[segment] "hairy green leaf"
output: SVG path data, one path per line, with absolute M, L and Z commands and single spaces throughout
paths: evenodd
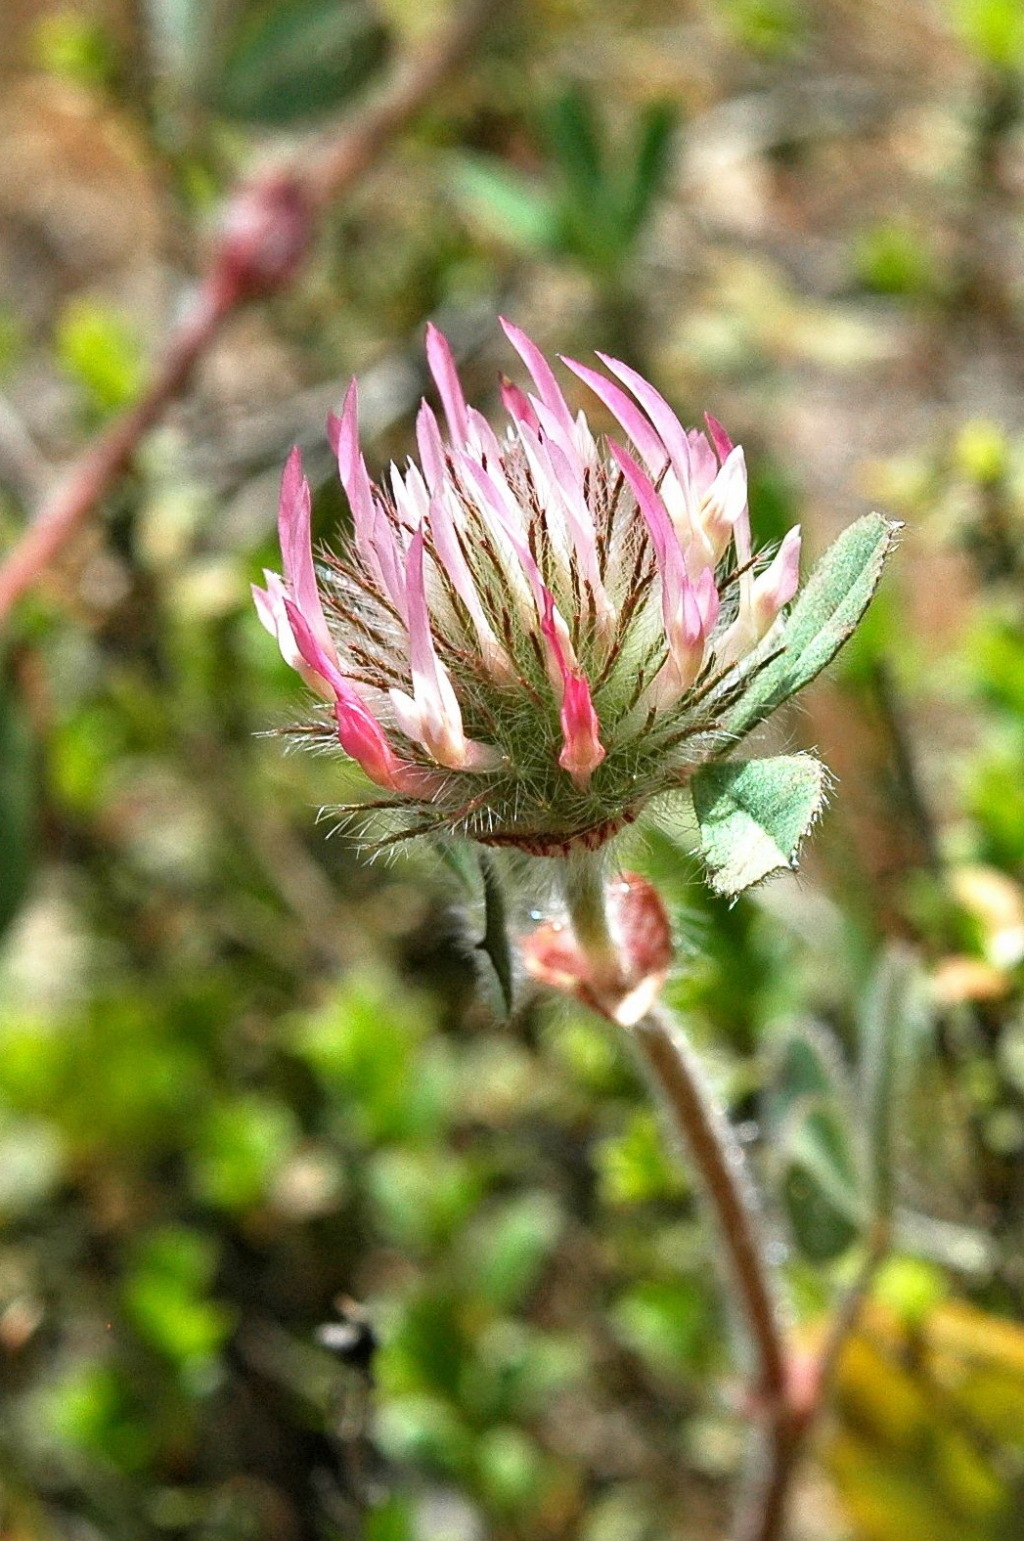
M 700 850 L 713 888 L 723 895 L 734 895 L 781 868 L 792 867 L 801 841 L 822 808 L 828 776 L 822 764 L 807 754 L 759 760 L 716 763 L 701 768 L 690 785 L 700 832 Z
M 734 708 L 725 715 L 724 725 L 730 733 L 744 736 L 824 669 L 852 634 L 873 595 L 900 526 L 873 512 L 850 525 L 826 552 L 795 603 L 781 637 L 782 652 L 753 679 Z

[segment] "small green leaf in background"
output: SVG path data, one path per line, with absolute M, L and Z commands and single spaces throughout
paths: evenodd
M 750 761 L 726 762 L 705 766 L 692 778 L 691 789 L 700 832 L 700 850 L 714 890 L 724 895 L 734 895 L 776 871 L 794 866 L 798 846 L 821 810 L 827 787 L 826 769 L 809 754 Z
M 212 1361 L 233 1327 L 233 1312 L 226 1304 L 208 1298 L 217 1263 L 217 1247 L 212 1238 L 184 1226 L 167 1225 L 150 1232 L 139 1244 L 135 1263 L 124 1285 L 125 1308 L 138 1333 L 155 1349 L 173 1362 L 196 1391 L 210 1385 Z
M 106 417 L 130 404 L 140 392 L 143 381 L 143 364 L 138 339 L 125 319 L 111 307 L 95 299 L 77 296 L 67 304 L 61 314 L 56 335 L 57 354 L 63 370 L 84 391 L 91 412 Z
M 726 716 L 725 725 L 731 734 L 745 735 L 809 682 L 828 665 L 853 632 L 873 596 L 900 526 L 873 512 L 848 527 L 825 554 L 796 600 L 781 636 L 782 653 L 752 680 L 735 707 Z
M 107 1465 L 126 1473 L 137 1474 L 146 1467 L 153 1454 L 153 1433 L 144 1415 L 142 1389 L 134 1387 L 120 1369 L 99 1359 L 76 1362 L 49 1390 L 41 1410 L 41 1422 L 44 1432 L 59 1445 L 66 1445 L 79 1452 L 98 1457 Z
M 1018 68 L 1024 60 L 1024 11 L 1017 0 L 949 0 L 955 21 L 965 41 L 984 60 L 1001 68 Z
M 554 201 L 548 189 L 534 178 L 528 177 L 496 157 L 465 154 L 453 159 L 451 173 L 455 194 L 470 216 L 476 219 L 486 232 L 527 252 L 545 252 L 555 248 L 558 227 Z
M 890 1219 L 894 1201 L 894 1151 L 897 1101 L 904 1071 L 914 1042 L 921 1043 L 929 1024 L 929 1012 L 919 967 L 910 952 L 891 946 L 881 957 L 865 995 L 860 1017 L 861 1087 L 873 1218 Z
M 576 83 L 552 103 L 543 119 L 543 134 L 557 180 L 555 207 L 559 246 L 597 273 L 608 279 L 620 273 L 667 177 L 671 139 L 679 115 L 674 104 L 658 102 L 646 106 L 638 117 L 633 145 L 626 149 L 612 145 L 593 92 Z
M 666 182 L 669 169 L 673 136 L 679 120 L 678 108 L 674 102 L 663 101 L 649 104 L 642 113 L 638 124 L 636 149 L 622 210 L 623 241 L 630 242 L 639 235 L 651 211 L 654 201 Z
M 708 1364 L 714 1332 L 714 1313 L 707 1294 L 694 1279 L 684 1277 L 668 1280 L 646 1280 L 625 1290 L 611 1308 L 611 1321 L 616 1337 L 638 1355 L 657 1373 L 677 1378 L 682 1371 L 691 1373 Z
M 501 1514 L 515 1514 L 535 1507 L 542 1493 L 544 1480 L 544 1459 L 536 1441 L 521 1429 L 509 1425 L 490 1428 L 476 1443 L 475 1453 L 476 1477 L 487 1504 Z
M 789 1223 L 800 1252 L 813 1262 L 826 1262 L 841 1255 L 861 1234 L 865 1217 L 857 1186 L 847 1128 L 837 1106 L 819 1105 L 803 1109 L 792 1121 L 786 1133 L 782 1193 Z
M 528 1192 L 505 1202 L 499 1207 L 481 1215 L 467 1241 L 474 1285 L 480 1296 L 496 1309 L 506 1311 L 521 1308 L 536 1284 L 562 1230 L 563 1217 L 554 1198 L 542 1192 Z
M 812 1024 L 801 1024 L 787 1034 L 766 1108 L 772 1128 L 772 1147 L 785 1213 L 800 1254 L 814 1262 L 824 1263 L 840 1256 L 861 1234 L 866 1218 L 857 1145 L 852 1124 L 853 1103 L 848 1079 L 836 1044 Z
M 92 18 L 77 13 L 77 8 L 69 6 L 52 11 L 39 22 L 33 40 L 35 57 L 44 71 L 91 89 L 110 86 L 116 73 L 116 58 L 112 40 L 107 31 Z
M 686 1175 L 666 1147 L 660 1121 L 652 1109 L 641 1108 L 632 1113 L 621 1132 L 604 1139 L 596 1146 L 593 1157 L 601 1203 L 616 1207 L 626 1207 L 663 1200 L 676 1200 L 688 1190 Z
M 247 9 L 222 53 L 220 67 L 206 88 L 211 106 L 226 117 L 280 127 L 324 116 L 345 104 L 376 72 L 386 58 L 388 34 L 375 11 L 362 0 L 263 0 Z
M 556 99 L 546 114 L 546 130 L 550 145 L 563 171 L 568 187 L 582 208 L 601 196 L 605 170 L 601 127 L 593 99 L 589 91 L 577 84 L 571 86 Z
M 402 1496 L 390 1495 L 384 1503 L 370 1510 L 364 1521 L 364 1531 L 365 1541 L 415 1541 L 417 1533 L 414 1510 L 410 1501 Z
M 854 252 L 854 264 L 857 277 L 864 287 L 876 293 L 899 297 L 924 295 L 934 286 L 935 258 L 924 236 L 905 223 L 893 220 L 874 222 L 857 237 Z
M 212 1104 L 197 1133 L 197 1145 L 192 1161 L 194 1186 L 201 1197 L 211 1204 L 228 1210 L 245 1210 L 266 1200 L 272 1185 L 293 1150 L 297 1139 L 297 1126 L 290 1109 L 267 1097 L 250 1094 Z

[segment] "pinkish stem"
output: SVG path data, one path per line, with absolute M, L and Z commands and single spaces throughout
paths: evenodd
M 98 436 L 75 463 L 0 566 L 0 626 L 16 602 L 42 576 L 126 469 L 143 437 L 183 391 L 198 361 L 204 356 L 226 318 L 246 302 L 279 291 L 295 278 L 310 244 L 316 216 L 367 172 L 404 126 L 430 100 L 447 75 L 464 58 L 497 0 L 469 0 L 448 29 L 427 43 L 398 68 L 389 85 L 343 131 L 327 135 L 292 164 L 262 173 L 229 198 L 224 224 L 191 313 L 171 339 L 162 367 L 144 397 Z

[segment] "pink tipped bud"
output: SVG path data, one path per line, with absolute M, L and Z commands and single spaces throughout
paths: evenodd
M 578 671 L 570 666 L 558 631 L 552 595 L 546 593 L 541 628 L 561 677 L 560 721 L 563 737 L 563 744 L 558 763 L 571 777 L 580 790 L 586 790 L 594 771 L 607 756 L 599 736 L 600 724 L 594 709 L 588 683 Z
M 502 401 L 509 415 L 515 422 L 524 424 L 535 432 L 539 429 L 539 420 L 537 414 L 526 393 L 506 376 L 501 375 L 499 385 Z
M 555 922 L 545 922 L 522 941 L 524 964 L 529 975 L 538 982 L 579 999 L 620 1026 L 633 1026 L 652 1008 L 666 980 L 674 956 L 670 922 L 661 899 L 649 881 L 634 873 L 625 873 L 607 887 L 606 899 L 609 924 L 617 954 L 613 968 L 599 966 L 587 953 L 569 926 Z
M 292 279 L 305 257 L 312 236 L 313 220 L 308 195 L 301 181 L 291 173 L 274 170 L 242 187 L 227 205 L 213 256 L 210 284 L 222 308 L 247 300 L 257 299 L 280 290 Z
M 286 600 L 285 605 L 289 622 L 300 652 L 308 667 L 328 682 L 335 695 L 335 713 L 339 742 L 346 753 L 359 764 L 369 778 L 387 790 L 424 796 L 432 782 L 429 774 L 398 757 L 375 717 L 318 642 L 295 604 Z
M 801 544 L 801 528 L 797 526 L 788 531 L 769 567 L 753 581 L 751 596 L 751 606 L 759 634 L 764 636 L 782 609 L 793 597 L 798 587 Z
M 723 464 L 731 453 L 734 447 L 733 442 L 724 428 L 711 414 L 706 413 L 705 417 L 708 433 L 720 463 Z
M 799 526 L 788 532 L 770 566 L 754 579 L 749 572 L 741 578 L 740 608 L 735 620 L 716 645 L 716 656 L 722 665 L 735 663 L 761 641 L 769 631 L 782 609 L 792 598 L 798 586 L 801 539 Z

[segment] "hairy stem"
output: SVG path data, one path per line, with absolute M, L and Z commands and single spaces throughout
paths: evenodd
M 569 856 L 564 863 L 564 887 L 568 911 L 576 941 L 589 960 L 595 993 L 600 995 L 605 986 L 615 988 L 623 976 L 623 967 L 618 946 L 610 928 L 606 904 L 604 863 L 600 853 L 578 852 Z

